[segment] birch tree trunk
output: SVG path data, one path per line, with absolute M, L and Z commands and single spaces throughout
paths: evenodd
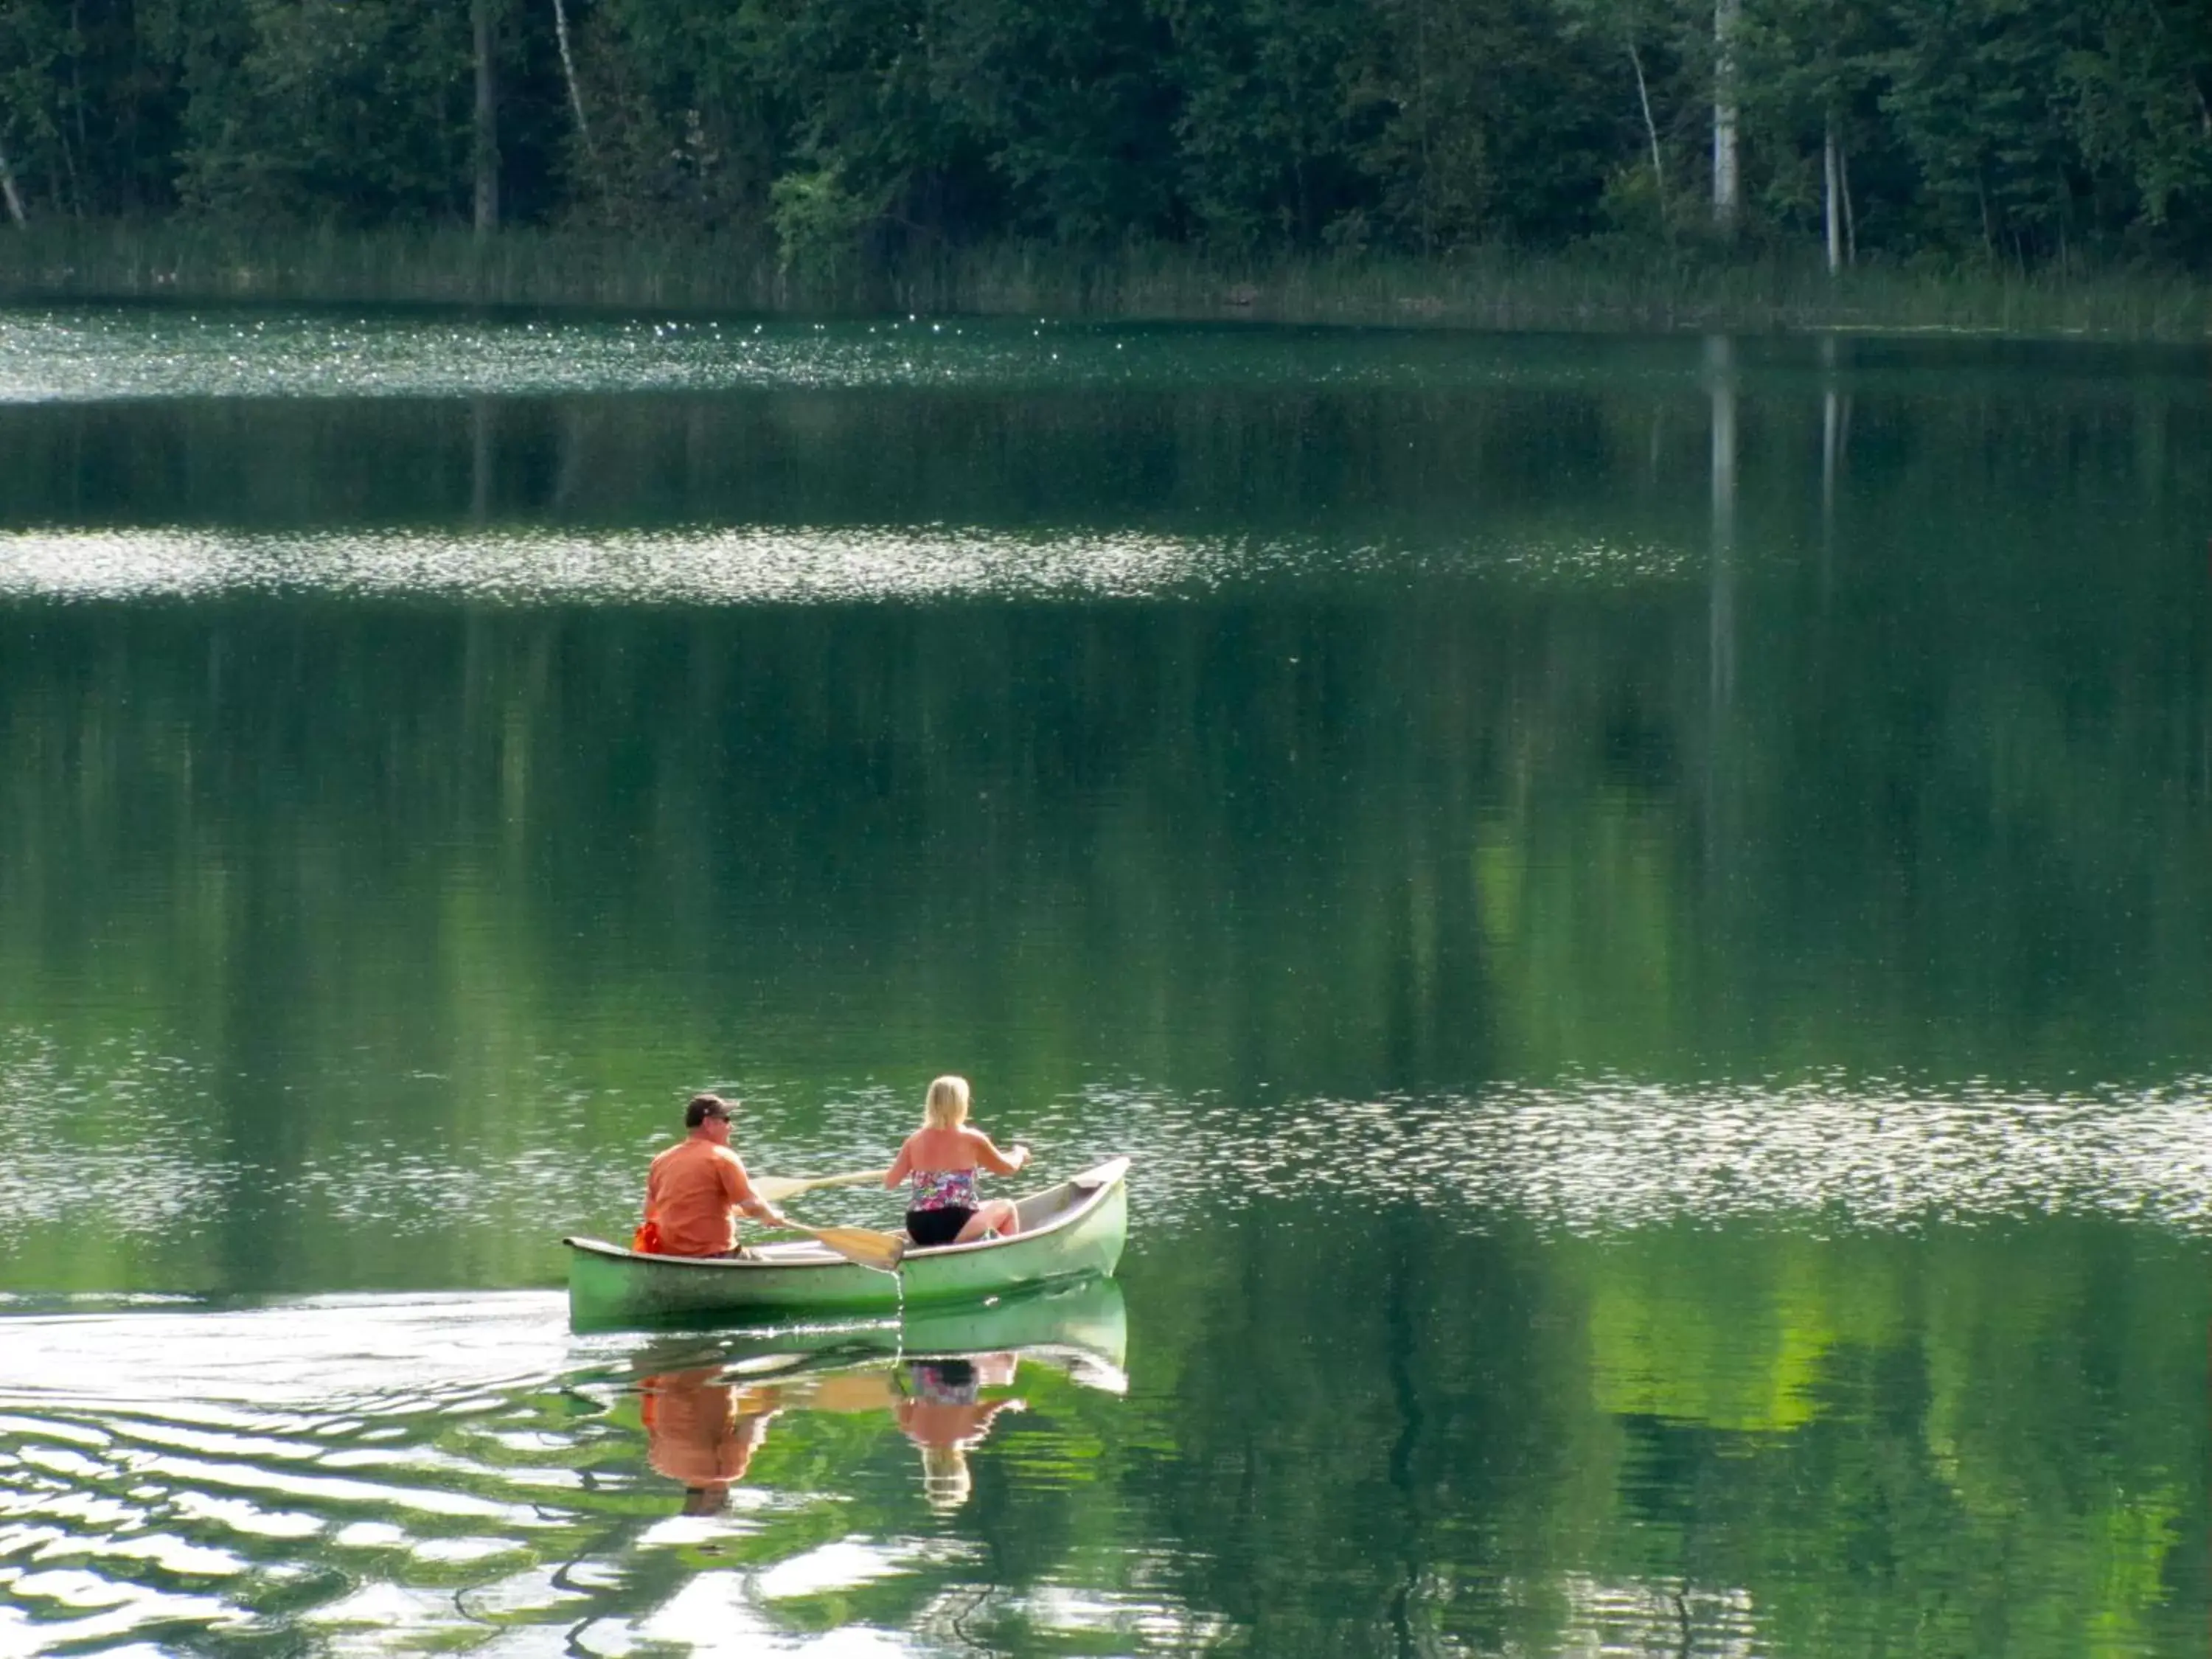
M 1848 151 L 1839 150 L 1838 159 L 1838 176 L 1844 224 L 1845 263 L 1855 267 L 1856 252 L 1855 217 L 1848 163 Z
M 1715 850 L 1708 878 L 1724 882 L 1735 823 L 1732 732 L 1737 647 L 1735 607 L 1738 446 L 1736 368 L 1731 339 L 1714 336 L 1706 341 L 1706 373 L 1711 408 L 1711 526 L 1708 596 L 1709 688 L 1707 755 L 1704 793 L 1705 822 L 1708 846 Z
M 1645 75 L 1638 46 L 1632 39 L 1628 50 L 1635 74 L 1642 113 L 1648 140 L 1662 227 L 1666 226 L 1668 216 L 1661 144 L 1653 116 Z
M 1840 420 L 1839 397 L 1835 384 L 1837 347 L 1833 332 L 1821 336 L 1820 353 L 1823 382 L 1820 577 L 1824 601 L 1832 588 L 1835 497 L 1840 453 Z
M 470 424 L 471 439 L 471 521 L 480 526 L 489 521 L 494 498 L 494 483 L 498 413 L 495 399 L 480 396 L 471 400 Z
M 587 155 L 596 166 L 596 156 L 589 132 L 574 61 L 565 0 L 552 0 L 559 53 L 571 107 L 578 134 Z
M 494 0 L 472 0 L 471 7 L 475 63 L 475 94 L 473 161 L 474 182 L 474 229 L 480 240 L 497 230 L 499 220 L 499 152 L 497 126 L 498 91 L 494 56 Z
M 1825 220 L 1826 264 L 1832 276 L 1840 270 L 1843 261 L 1843 239 L 1839 153 L 1832 113 L 1826 125 L 1824 149 Z
M 1735 42 L 1741 11 L 1741 0 L 1716 0 L 1714 91 L 1712 138 L 1712 209 L 1715 226 L 1724 234 L 1734 234 L 1740 218 L 1740 174 L 1738 145 L 1739 112 L 1737 100 Z
M 27 227 L 27 220 L 14 174 L 4 151 L 0 149 L 0 197 L 3 197 L 9 218 L 18 228 Z

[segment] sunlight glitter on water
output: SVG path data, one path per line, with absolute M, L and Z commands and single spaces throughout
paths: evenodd
M 1046 386 L 1103 392 L 1194 386 L 1370 387 L 1646 386 L 1696 389 L 1711 378 L 1707 342 L 1696 337 L 1556 336 L 1464 330 L 1132 324 L 914 316 L 842 321 L 640 315 L 617 319 L 430 310 L 92 305 L 0 309 L 0 403 L 200 397 L 549 395 L 602 392 L 719 392 L 778 387 L 906 389 Z M 2007 360 L 1966 344 L 1938 370 L 1898 354 L 1894 340 L 1748 337 L 1731 343 L 1731 372 L 1751 380 L 1849 374 L 1858 385 L 1957 386 L 1962 377 Z M 2184 394 L 2202 396 L 2202 354 L 2175 347 L 2129 351 L 2123 360 L 2135 374 L 2157 372 Z M 2092 381 L 2114 358 L 2079 345 L 2040 364 L 2044 375 Z
M 1612 380 L 1629 374 L 1692 386 L 1702 373 L 1697 342 L 1660 342 L 1588 351 L 1531 350 L 1526 337 L 1367 330 L 1176 328 L 919 317 L 837 322 L 637 317 L 612 320 L 432 313 L 88 307 L 0 312 L 0 403 L 205 397 L 412 397 L 848 388 L 1049 387 L 1105 391 L 1220 383 L 1337 386 L 1579 383 L 1599 368 Z
M 551 532 L 458 535 L 395 532 L 287 536 L 156 530 L 0 537 L 0 592 L 89 599 L 171 598 L 245 592 L 434 598 L 508 603 L 599 602 L 705 605 L 927 599 L 973 593 L 1136 595 L 1204 581 L 1212 569 L 1237 562 L 1237 544 L 1130 534 L 1091 540 L 1012 537 L 983 531 L 805 529 L 631 532 L 595 536 Z
M 1377 545 L 1336 549 L 1282 538 L 1063 533 L 1021 536 L 980 528 L 705 528 L 601 533 L 504 528 L 475 534 L 383 531 L 296 534 L 167 529 L 0 533 L 0 596 L 105 601 L 258 593 L 405 598 L 512 605 L 592 603 L 697 605 L 930 601 L 959 598 L 1125 599 L 1182 596 L 1291 574 L 1401 579 L 1459 573 L 1583 585 L 1680 580 L 1697 568 L 1693 554 L 1655 544 L 1592 540 L 1515 541 L 1437 548 Z
M 1494 1088 L 1480 1094 L 1307 1103 L 1259 1120 L 1152 1102 L 1193 1158 L 1161 1159 L 1150 1184 L 1181 1185 L 1204 1163 L 1234 1170 L 1232 1184 L 1207 1183 L 1202 1201 L 1212 1205 L 1330 1189 L 1379 1202 L 1413 1202 L 1470 1218 L 1509 1213 L 1565 1233 L 1615 1231 L 1674 1223 L 1774 1220 L 1863 1231 L 2046 1215 L 2106 1216 L 2197 1237 L 2212 1235 L 2212 1079 L 2189 1075 L 2156 1086 L 2055 1094 L 1981 1085 L 1942 1087 L 1842 1078 L 1771 1085 L 1662 1085 L 1611 1077 Z M 1358 1135 L 1364 1156 L 1342 1158 L 1346 1134 Z
M 1768 1222 L 1866 1231 L 2057 1214 L 2120 1218 L 2192 1237 L 2212 1237 L 2212 1079 L 2192 1073 L 2154 1085 L 2057 1093 L 1998 1085 L 1820 1076 L 1792 1082 L 1665 1085 L 1607 1076 L 1363 1101 L 1282 1099 L 1259 1105 L 1105 1085 L 1025 1107 L 1022 1131 L 1069 1170 L 1142 1146 L 1151 1149 L 1132 1199 L 1140 1225 L 1169 1228 L 1253 1203 L 1328 1191 L 1347 1201 L 1419 1204 L 1478 1230 L 1506 1215 L 1561 1234 L 1619 1232 L 1676 1223 Z M 107 1154 L 70 1126 L 99 1091 L 20 1035 L 0 1044 L 0 1074 L 15 1107 L 0 1125 L 0 1241 L 70 1218 L 123 1237 L 166 1237 L 177 1248 L 197 1230 L 181 1193 L 208 1205 L 248 1182 L 266 1214 L 312 1217 L 365 1238 L 454 1234 L 459 1216 L 542 1237 L 628 1224 L 636 1170 L 658 1139 L 645 1133 L 629 1159 L 568 1145 L 583 1129 L 553 1113 L 540 1119 L 541 1140 L 515 1153 L 464 1145 L 432 1150 L 370 1138 L 291 1167 L 234 1168 L 193 1149 L 198 1137 L 178 1134 L 155 1147 L 161 1181 L 118 1186 L 100 1176 Z M 881 1090 L 831 1088 L 841 1144 L 786 1144 L 767 1116 L 750 1146 L 762 1169 L 860 1165 L 902 1132 L 909 1105 Z M 158 1064 L 172 1107 L 189 1115 L 208 1091 L 187 1064 Z M 881 1224 L 868 1195 L 818 1194 L 817 1219 Z M 333 1336 L 367 1364 L 380 1352 L 368 1330 Z M 1370 1155 L 1342 1158 L 1345 1134 L 1355 1133 Z
M 779 325 L 641 319 L 614 323 L 304 313 L 206 313 L 92 307 L 0 316 L 0 403 L 196 396 L 366 397 L 560 393 L 599 390 L 720 391 L 754 387 L 915 386 L 1050 375 L 1060 367 L 1052 348 L 1028 331 L 933 329 L 927 324 Z

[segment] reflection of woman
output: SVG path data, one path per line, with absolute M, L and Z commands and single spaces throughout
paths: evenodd
M 998 1413 L 1026 1409 L 1019 1399 L 980 1400 L 981 1388 L 1010 1386 L 1018 1368 L 1017 1356 L 1009 1352 L 908 1362 L 903 1370 L 902 1396 L 895 1410 L 899 1426 L 921 1450 L 925 1499 L 935 1509 L 949 1510 L 959 1507 L 969 1495 L 973 1480 L 967 1465 L 967 1449 L 983 1440 Z
M 918 1247 L 971 1243 L 992 1232 L 1010 1236 L 1019 1229 L 1015 1205 L 1005 1200 L 981 1200 L 975 1189 L 978 1169 L 1005 1176 L 1018 1172 L 1029 1160 L 1029 1148 L 1017 1144 L 1010 1154 L 1002 1154 L 986 1133 L 966 1124 L 970 1091 L 965 1079 L 949 1075 L 933 1080 L 927 1095 L 924 1125 L 907 1139 L 884 1179 L 888 1190 L 910 1179 L 913 1189 L 906 1218 L 907 1232 Z
M 742 1480 L 781 1401 L 770 1392 L 716 1382 L 720 1371 L 711 1366 L 644 1377 L 641 1382 L 641 1413 L 647 1436 L 647 1457 L 652 1468 L 687 1488 L 682 1512 L 687 1515 L 714 1515 L 725 1506 L 729 1485 Z

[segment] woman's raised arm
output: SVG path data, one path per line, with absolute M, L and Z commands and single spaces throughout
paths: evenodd
M 970 1138 L 970 1148 L 981 1165 L 993 1173 L 1002 1176 L 1010 1176 L 1018 1172 L 1029 1160 L 1030 1152 L 1025 1145 L 1017 1144 L 1009 1154 L 1000 1152 L 988 1135 L 978 1129 L 968 1129 L 963 1132 Z

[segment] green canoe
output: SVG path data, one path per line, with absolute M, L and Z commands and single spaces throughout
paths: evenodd
M 1017 1202 L 1022 1229 L 1010 1238 L 908 1251 L 896 1275 L 856 1265 L 813 1241 L 761 1246 L 742 1260 L 701 1259 L 643 1254 L 592 1238 L 568 1237 L 570 1323 L 580 1330 L 767 1317 L 786 1313 L 836 1314 L 893 1310 L 902 1305 L 979 1298 L 1014 1288 L 1090 1273 L 1111 1274 L 1122 1251 L 1127 1229 L 1126 1158 L 1116 1158 Z

